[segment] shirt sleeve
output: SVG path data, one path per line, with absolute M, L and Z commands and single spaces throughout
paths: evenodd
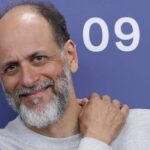
M 89 137 L 84 137 L 80 142 L 78 150 L 112 150 L 112 148 L 110 146 L 103 142 L 99 140 Z

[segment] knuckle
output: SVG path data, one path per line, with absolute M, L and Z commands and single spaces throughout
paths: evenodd
M 119 100 L 115 99 L 113 100 L 112 101 L 112 105 L 117 108 L 120 109 L 121 108 L 121 104 Z
M 97 104 L 100 103 L 100 99 L 101 100 L 99 95 L 96 93 L 92 93 L 89 98 L 90 99 L 89 102 L 93 104 Z
M 100 96 L 96 93 L 92 93 L 89 97 L 89 99 L 96 98 Z
M 112 112 L 117 115 L 121 114 L 120 113 L 120 112 L 119 108 L 115 107 L 117 106 L 111 105 Z
M 112 102 L 120 105 L 120 101 L 116 99 L 112 100 Z
M 124 108 L 128 114 L 129 110 L 129 106 L 125 104 L 124 107 Z
M 103 101 L 108 102 L 106 103 L 111 103 L 111 99 L 110 96 L 106 95 L 103 96 Z
M 129 112 L 129 108 L 128 105 L 123 105 L 121 109 L 122 113 L 126 116 L 128 116 Z
M 104 95 L 103 98 L 111 100 L 109 99 L 111 99 L 109 95 Z

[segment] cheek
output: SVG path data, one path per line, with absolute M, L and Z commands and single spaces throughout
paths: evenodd
M 17 77 L 4 77 L 3 79 L 2 77 L 2 82 L 3 86 L 7 92 L 12 93 L 14 92 L 17 85 L 17 79 L 18 81 Z
M 57 61 L 59 62 L 49 63 L 48 63 L 42 66 L 43 67 L 37 67 L 33 69 L 35 70 L 31 70 L 34 72 L 35 76 L 39 77 L 38 78 L 38 81 L 42 80 L 46 78 L 50 78 L 57 82 L 60 79 L 58 79 L 61 73 L 63 72 L 64 68 L 64 63 L 61 61 Z M 2 82 L 4 87 L 6 91 L 12 94 L 19 88 L 22 87 L 20 80 L 23 78 L 19 75 L 19 73 L 14 76 L 12 76 L 2 77 Z
M 49 65 L 45 65 L 41 71 L 41 75 L 42 74 L 48 77 L 49 79 L 49 77 L 53 79 L 53 80 L 57 80 L 58 76 L 60 76 L 60 75 L 64 70 L 64 64 L 62 63 L 56 63 L 52 65 L 47 64 Z

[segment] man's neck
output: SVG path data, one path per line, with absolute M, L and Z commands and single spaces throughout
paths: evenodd
M 74 135 L 80 132 L 79 130 L 78 117 L 81 110 L 81 107 L 78 105 L 77 100 L 73 99 L 69 100 L 69 105 L 61 119 L 55 123 L 45 128 L 40 128 L 40 129 L 33 127 L 29 129 L 34 130 L 32 131 L 36 132 L 45 136 L 53 137 L 58 138 L 66 137 Z

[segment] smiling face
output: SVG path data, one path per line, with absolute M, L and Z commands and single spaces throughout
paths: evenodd
M 7 95 L 19 110 L 22 117 L 25 122 L 30 125 L 40 127 L 48 125 L 48 123 L 52 123 L 57 120 L 58 120 L 65 110 L 69 96 L 70 78 L 69 69 L 66 67 L 72 65 L 71 70 L 74 71 L 77 69 L 76 60 L 71 59 L 74 58 L 71 51 L 65 51 L 68 55 L 63 58 L 60 48 L 56 43 L 53 35 L 52 28 L 44 18 L 37 14 L 28 6 L 19 6 L 10 11 L 1 19 L 0 24 L 0 33 L 1 37 L 0 42 L 0 75 L 2 83 Z M 52 114 L 56 117 L 43 125 L 43 124 L 36 123 L 39 118 L 38 118 L 33 121 L 33 116 L 35 118 L 41 116 L 40 120 L 44 115 L 44 113 L 48 115 L 44 119 Z M 73 43 L 69 41 L 64 48 L 69 49 L 74 49 Z M 49 109 L 52 109 L 48 106 L 55 108 L 53 112 L 52 111 L 48 112 Z M 63 109 L 59 113 L 55 110 L 59 109 L 58 110 Z M 56 116 L 57 113 L 60 116 Z M 52 113 L 55 111 L 55 114 Z

